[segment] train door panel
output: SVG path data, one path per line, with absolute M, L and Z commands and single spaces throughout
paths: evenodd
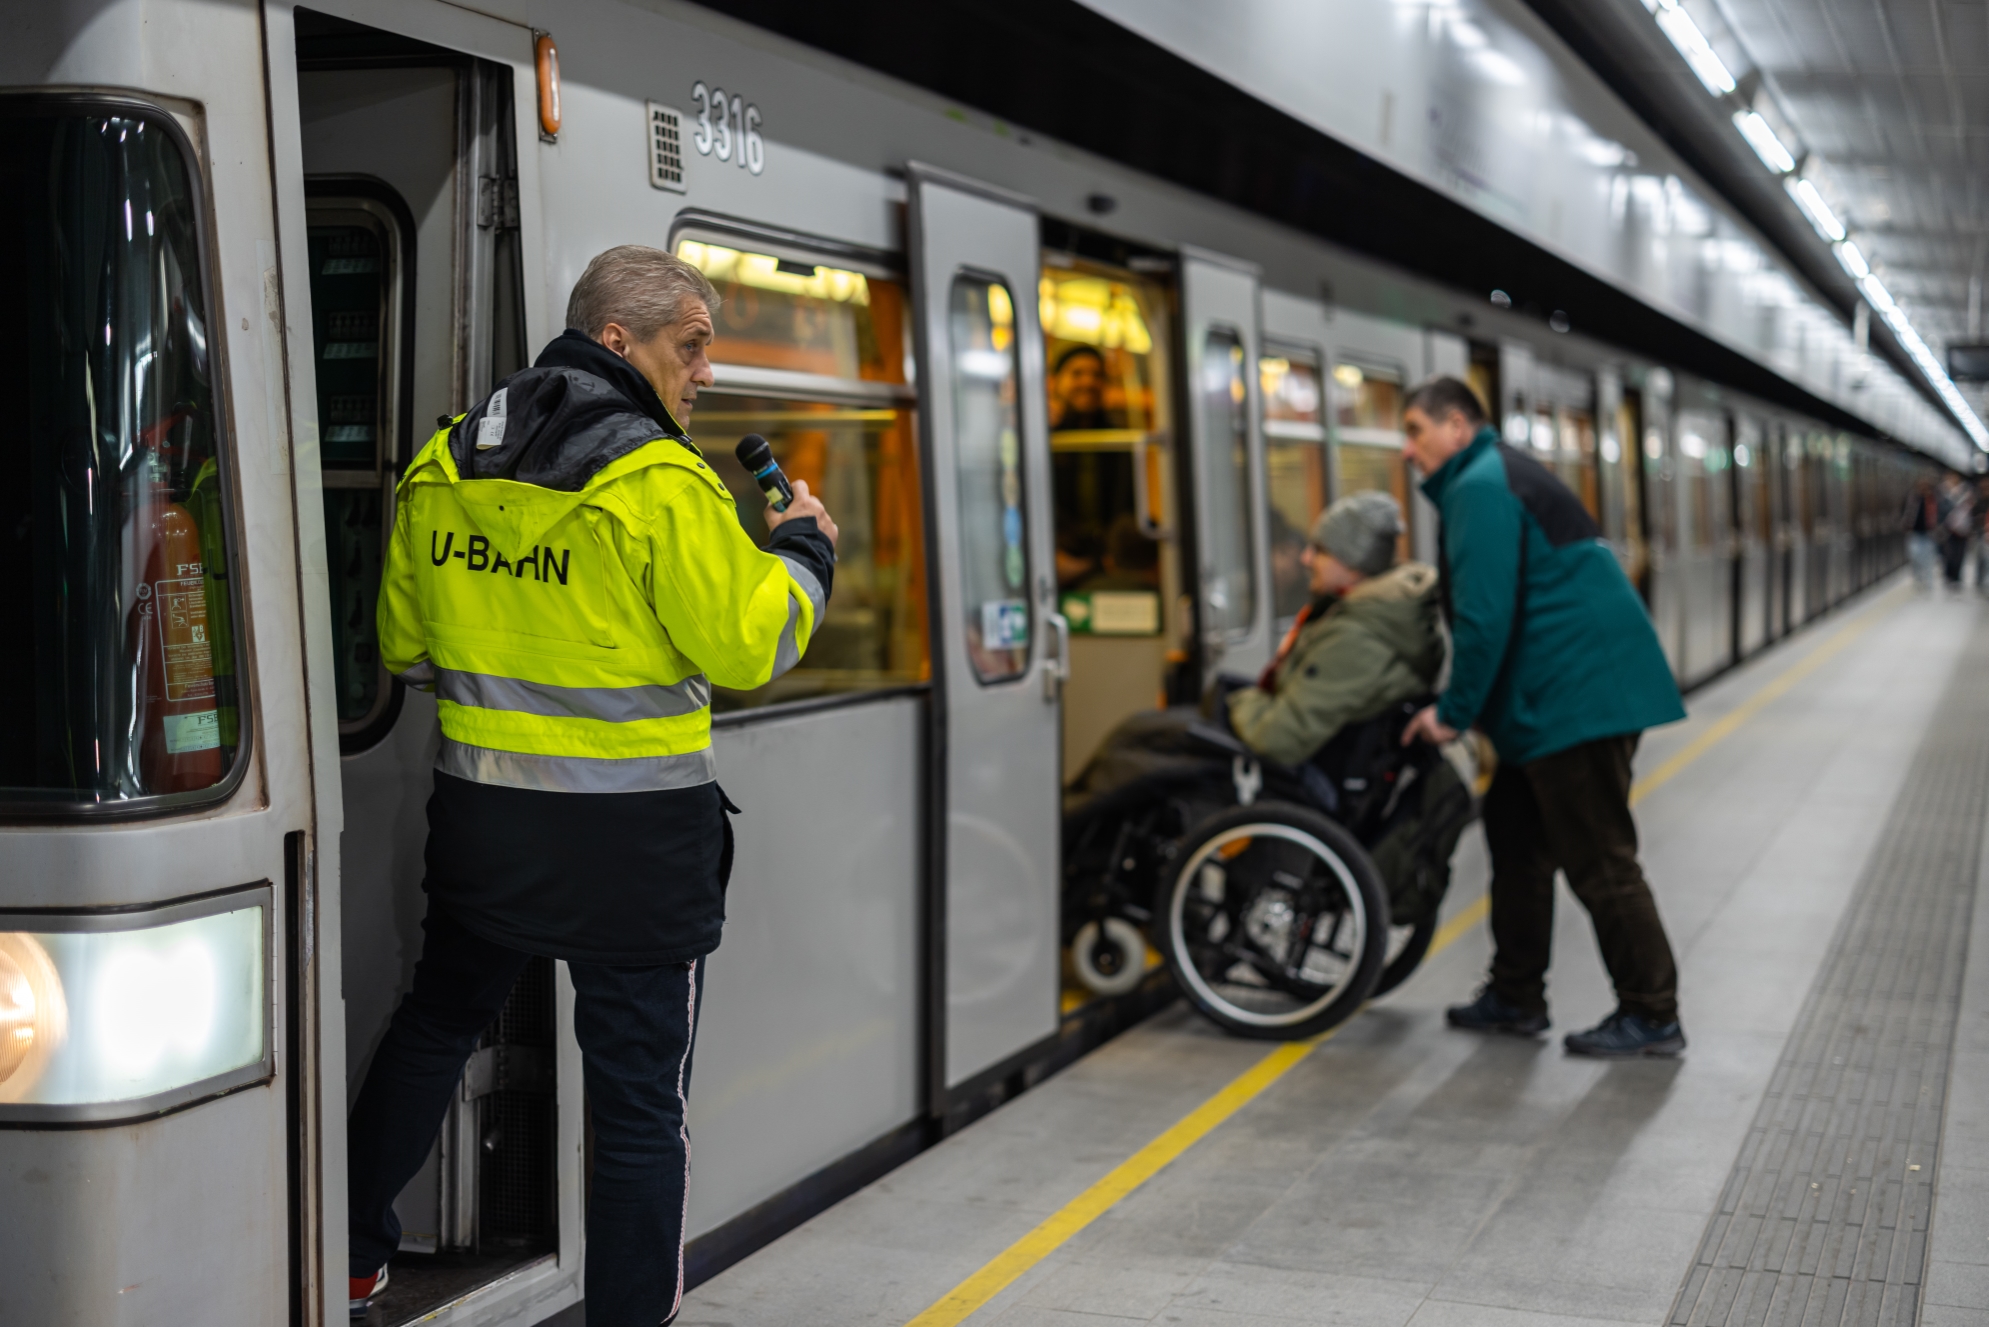
M 1642 452 L 1644 510 L 1649 554 L 1649 604 L 1654 626 L 1675 677 L 1683 677 L 1683 595 L 1679 502 L 1677 498 L 1677 454 L 1673 437 L 1672 396 L 1673 385 L 1669 374 L 1662 369 L 1647 371 L 1641 395 Z
M 358 1086 L 419 954 L 425 809 L 437 736 L 434 701 L 386 677 L 372 628 L 395 481 L 439 421 L 472 405 L 544 335 L 539 282 L 525 279 L 538 226 L 536 153 L 517 150 L 534 137 L 530 31 L 445 5 L 362 3 L 268 7 L 279 209 L 284 213 L 285 287 L 308 335 L 292 350 L 299 416 L 315 427 L 324 534 L 321 592 L 327 616 L 329 703 L 342 751 L 339 904 L 324 911 L 339 940 L 324 951 L 342 969 L 346 1022 L 341 1039 L 348 1100 Z M 391 1293 L 372 1312 L 382 1322 L 455 1304 L 542 1317 L 578 1297 L 580 1177 L 577 1165 L 580 1113 L 556 1104 L 579 1099 L 578 1055 L 565 1017 L 571 989 L 550 961 L 535 961 L 475 1056 L 428 1164 L 397 1202 L 405 1230 Z M 343 1230 L 343 1179 L 326 1184 L 326 1228 Z M 458 1255 L 447 1268 L 410 1256 L 441 1251 Z M 327 1129 L 327 1155 L 342 1157 L 342 1130 Z M 330 1236 L 326 1255 L 335 1277 L 343 1241 Z
M 1677 482 L 1673 493 L 1678 506 L 1679 579 L 1686 610 L 1682 633 L 1681 680 L 1689 685 L 1724 666 L 1731 659 L 1731 514 L 1728 427 L 1724 412 L 1690 408 L 1679 413 L 1677 421 Z
M 1769 585 L 1772 568 L 1772 531 L 1769 497 L 1764 478 L 1766 470 L 1765 434 L 1759 420 L 1751 415 L 1736 418 L 1736 437 L 1732 455 L 1738 539 L 1736 569 L 1739 591 L 1736 597 L 1737 627 L 1735 650 L 1743 657 L 1760 648 L 1768 638 L 1770 607 Z
M 1265 511 L 1257 365 L 1260 355 L 1258 278 L 1255 269 L 1212 254 L 1184 250 L 1182 263 L 1189 490 L 1193 494 L 1198 620 L 1205 682 L 1219 672 L 1253 677 L 1269 660 L 1272 641 L 1268 565 L 1261 512 Z
M 1068 656 L 1068 626 L 1056 610 L 1039 300 L 1040 246 L 1034 205 L 929 168 L 913 166 L 910 205 L 915 314 L 921 356 L 935 550 L 945 789 L 938 962 L 944 973 L 943 1054 L 935 1057 L 940 1095 L 1055 1035 L 1059 1022 L 1060 677 Z

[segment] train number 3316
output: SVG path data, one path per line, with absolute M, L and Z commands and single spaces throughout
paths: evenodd
M 697 122 L 692 141 L 700 155 L 715 156 L 720 162 L 735 162 L 755 176 L 763 172 L 764 165 L 764 143 L 759 128 L 762 121 L 759 108 L 736 95 L 729 98 L 723 89 L 699 81 L 693 84 L 691 96 L 697 107 Z

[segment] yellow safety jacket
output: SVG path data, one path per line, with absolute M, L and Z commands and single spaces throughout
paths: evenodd
M 704 458 L 684 440 L 656 436 L 655 421 L 620 414 L 621 443 L 594 454 L 615 456 L 568 490 L 513 478 L 462 478 L 446 427 L 416 456 L 401 482 L 377 618 L 386 667 L 412 684 L 434 686 L 443 736 L 437 769 L 474 782 L 551 791 L 602 793 L 686 788 L 712 781 L 710 687 L 755 688 L 794 666 L 824 612 L 824 588 L 801 561 L 758 549 L 740 526 L 732 496 Z M 487 402 L 456 428 L 488 430 L 493 407 Z M 493 397 L 499 437 L 504 437 L 504 391 Z

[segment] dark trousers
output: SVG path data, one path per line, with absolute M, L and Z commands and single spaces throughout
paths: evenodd
M 1959 587 L 1962 583 L 1968 539 L 1948 534 L 1943 537 L 1941 546 L 1944 580 L 1951 586 Z
M 1500 765 L 1482 808 L 1492 867 L 1490 918 L 1495 948 L 1490 981 L 1496 995 L 1528 1011 L 1545 1011 L 1545 977 L 1551 957 L 1556 869 L 1565 873 L 1572 891 L 1590 914 L 1603 959 L 1623 1010 L 1663 1024 L 1677 1018 L 1677 969 L 1655 902 L 1639 865 L 1637 832 L 1629 807 L 1632 759 L 1640 737 L 1635 734 L 1589 742 L 1522 765 Z
M 593 1167 L 586 1219 L 585 1301 L 589 1327 L 657 1326 L 675 1316 L 683 1294 L 683 1227 L 688 1179 L 688 1141 L 684 1119 L 702 978 L 702 959 L 688 963 L 638 968 L 569 962 L 576 998 L 573 1027 L 583 1055 L 585 1089 L 594 1132 Z M 374 1058 L 349 1121 L 349 1255 L 353 1275 L 370 1275 L 394 1254 L 401 1234 L 392 1204 L 428 1156 L 476 1039 L 497 1014 L 530 956 L 477 937 L 431 900 L 412 988 L 398 1008 Z

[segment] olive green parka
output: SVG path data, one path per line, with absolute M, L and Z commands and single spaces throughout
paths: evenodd
M 1274 671 L 1272 690 L 1250 687 L 1229 696 L 1231 725 L 1239 738 L 1264 757 L 1290 766 L 1304 763 L 1346 725 L 1371 718 L 1398 702 L 1432 692 L 1445 658 L 1437 572 L 1426 564 L 1409 562 L 1361 583 L 1302 626 L 1292 647 Z

